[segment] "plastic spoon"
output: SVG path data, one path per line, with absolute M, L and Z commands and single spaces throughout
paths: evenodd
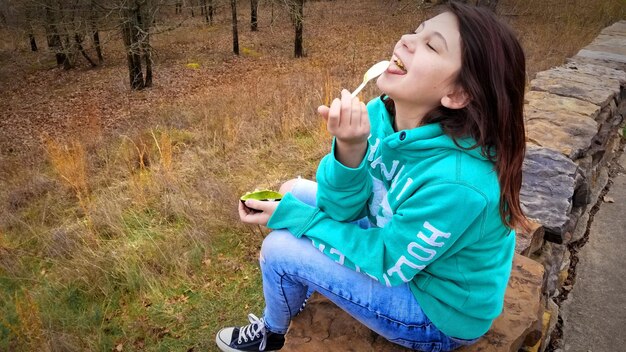
M 356 97 L 369 81 L 379 76 L 386 71 L 390 64 L 390 61 L 382 61 L 377 63 L 370 67 L 364 75 L 362 83 L 352 92 L 351 96 L 352 98 Z

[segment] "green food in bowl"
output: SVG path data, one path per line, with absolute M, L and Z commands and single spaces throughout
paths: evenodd
M 241 201 L 252 200 L 269 201 L 273 200 L 274 201 L 278 201 L 282 198 L 282 194 L 271 190 L 263 189 L 265 190 L 256 190 L 252 192 L 248 192 L 239 198 Z

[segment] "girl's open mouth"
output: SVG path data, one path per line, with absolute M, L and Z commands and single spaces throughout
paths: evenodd
M 407 71 L 402 61 L 398 58 L 395 58 L 397 59 L 393 60 L 396 65 L 403 71 L 406 73 Z

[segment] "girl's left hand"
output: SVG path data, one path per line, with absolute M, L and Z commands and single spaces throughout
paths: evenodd
M 250 200 L 246 200 L 245 205 L 240 201 L 238 201 L 239 205 L 238 209 L 241 221 L 245 223 L 252 224 L 257 224 L 266 226 L 270 218 L 274 212 L 277 207 L 279 203 L 278 201 L 268 201 Z M 257 210 L 257 212 L 250 210 L 251 209 Z

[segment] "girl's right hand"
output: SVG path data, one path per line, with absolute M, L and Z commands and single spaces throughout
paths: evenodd
M 322 106 L 318 107 L 318 112 L 323 117 L 326 122 L 328 132 L 336 138 L 336 159 L 348 167 L 357 167 L 360 163 L 365 153 L 367 146 L 367 139 L 370 133 L 370 124 L 366 105 L 356 97 L 352 98 L 350 92 L 344 89 L 341 93 L 341 99 L 334 99 L 330 107 Z

